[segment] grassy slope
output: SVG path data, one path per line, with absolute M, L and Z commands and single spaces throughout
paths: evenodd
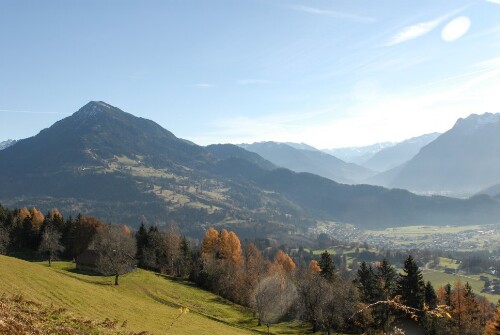
M 120 323 L 127 321 L 128 328 L 135 331 L 147 330 L 156 334 L 166 334 L 165 329 L 179 314 L 179 306 L 190 308 L 190 313 L 183 315 L 173 326 L 169 333 L 176 334 L 249 334 L 265 330 L 253 327 L 256 323 L 249 311 L 237 305 L 232 304 L 215 295 L 192 286 L 188 283 L 174 281 L 147 271 L 139 270 L 121 277 L 119 286 L 113 286 L 111 278 L 78 274 L 71 271 L 74 265 L 66 262 L 55 262 L 51 269 L 45 264 L 27 262 L 10 257 L 0 256 L 0 295 L 6 293 L 10 295 L 21 294 L 27 299 L 62 307 L 84 318 L 99 320 L 109 318 Z M 283 324 L 278 327 L 274 327 L 274 331 L 290 333 L 287 325 Z M 294 331 L 299 332 L 300 327 Z

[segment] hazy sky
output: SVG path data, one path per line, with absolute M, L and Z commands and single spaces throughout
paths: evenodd
M 0 140 L 29 137 L 74 112 L 90 100 L 102 100 L 135 115 L 152 119 L 178 136 L 200 144 L 249 142 L 267 140 L 303 142 L 322 148 L 362 145 L 384 141 L 397 141 L 421 134 L 449 129 L 457 119 L 473 113 L 500 112 L 500 1 L 422 0 L 416 1 L 296 0 L 110 1 L 42 1 L 0 0 Z

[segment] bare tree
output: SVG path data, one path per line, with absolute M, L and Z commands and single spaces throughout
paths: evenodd
M 136 251 L 136 241 L 132 236 L 129 229 L 123 226 L 107 225 L 98 231 L 93 241 L 93 248 L 98 252 L 99 256 L 97 263 L 97 267 L 100 272 L 106 275 L 115 275 L 115 285 L 118 285 L 118 280 L 119 276 L 128 272 L 132 269 L 136 261 L 135 259 Z
M 181 239 L 178 232 L 178 228 L 175 222 L 171 221 L 169 225 L 168 229 L 164 235 L 164 250 L 165 258 L 164 271 L 171 275 L 176 275 L 180 272 L 176 268 L 180 254 L 180 245 Z
M 275 275 L 271 275 L 259 281 L 254 292 L 252 302 L 252 306 L 257 315 L 258 321 L 258 327 L 264 323 L 267 325 L 280 317 L 279 313 L 280 309 L 276 301 L 276 296 L 279 294 L 281 281 L 280 277 Z
M 49 264 L 50 267 L 52 260 L 56 259 L 58 253 L 59 253 L 65 250 L 60 241 L 61 239 L 61 233 L 59 232 L 50 225 L 45 227 L 42 236 L 42 240 L 38 249 L 40 253 L 47 255 Z
M 251 304 L 257 316 L 259 326 L 263 324 L 267 326 L 269 334 L 269 328 L 271 324 L 279 320 L 290 308 L 295 300 L 296 292 L 295 286 L 290 284 L 285 286 L 283 284 L 283 277 L 279 274 L 275 273 L 260 280 L 256 286 L 253 294 Z M 277 303 L 277 297 L 284 296 L 280 303 Z

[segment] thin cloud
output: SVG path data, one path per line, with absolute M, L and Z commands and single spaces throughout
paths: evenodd
M 429 33 L 437 27 L 446 17 L 442 17 L 437 19 L 430 21 L 418 23 L 417 24 L 405 27 L 398 33 L 391 37 L 389 41 L 385 46 L 392 46 L 411 40 L 418 38 Z
M 409 26 L 405 27 L 400 31 L 397 34 L 393 35 L 385 45 L 386 46 L 393 46 L 405 42 L 412 40 L 425 35 L 429 33 L 435 29 L 439 25 L 444 21 L 450 17 L 464 10 L 467 6 L 451 12 L 433 20 L 429 21 L 422 22 Z
M 327 16 L 335 18 L 364 23 L 373 23 L 377 21 L 375 18 L 371 17 L 354 14 L 346 13 L 337 11 L 320 9 L 318 8 L 300 5 L 289 6 L 291 9 L 302 12 L 311 14 Z
M 249 143 L 270 140 L 285 142 L 303 142 L 318 147 L 334 147 L 357 146 L 386 141 L 398 141 L 433 131 L 443 132 L 451 128 L 458 118 L 468 116 L 472 111 L 497 112 L 500 99 L 498 92 L 500 88 L 500 62 L 497 58 L 487 59 L 472 66 L 472 70 L 477 68 L 488 69 L 463 78 L 455 78 L 450 85 L 438 86 L 423 90 L 421 86 L 409 91 L 387 94 L 381 92 L 379 98 L 370 103 L 370 109 L 363 103 L 350 104 L 344 109 L 342 101 L 340 106 L 333 106 L 318 110 L 314 113 L 310 110 L 303 111 L 299 110 L 276 114 L 268 114 L 261 116 L 237 116 L 212 121 L 212 131 L 197 134 L 193 136 L 186 136 L 196 143 L 205 144 L 228 142 L 233 143 Z
M 500 0 L 485 0 L 488 2 L 500 5 Z
M 0 112 L 11 113 L 16 113 L 35 114 L 48 114 L 65 115 L 69 115 L 70 113 L 52 112 L 31 111 L 15 110 L 1 109 Z
M 275 84 L 276 82 L 276 81 L 260 79 L 241 79 L 243 80 L 238 80 L 238 85 L 264 85 Z
M 215 86 L 216 85 L 205 83 L 199 83 L 194 85 L 196 86 L 194 87 L 203 88 L 214 88 Z

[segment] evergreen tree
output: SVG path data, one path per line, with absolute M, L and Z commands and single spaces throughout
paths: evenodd
M 318 263 L 320 268 L 321 268 L 321 276 L 329 281 L 333 281 L 335 277 L 335 267 L 334 263 L 330 254 L 325 250 L 321 255 Z
M 363 261 L 360 266 L 357 273 L 357 277 L 358 289 L 360 290 L 361 300 L 366 303 L 373 303 L 377 301 L 379 296 L 378 291 L 377 279 L 375 274 L 371 265 L 367 265 L 367 263 Z
M 451 294 L 452 288 L 450 283 L 449 283 L 444 286 L 445 296 L 444 302 L 447 306 L 451 306 L 452 305 L 451 300 Z
M 425 302 L 428 307 L 432 309 L 436 308 L 437 306 L 437 295 L 430 281 L 427 281 L 427 283 L 425 286 Z
M 398 282 L 398 292 L 401 296 L 402 303 L 410 307 L 422 310 L 424 304 L 425 294 L 425 285 L 422 274 L 418 266 L 415 261 L 410 254 L 405 261 L 403 269 L 404 273 L 400 275 Z
M 138 258 L 141 263 L 143 250 L 147 245 L 148 239 L 148 232 L 143 221 L 141 224 L 135 236 L 136 239 L 137 249 Z
M 381 297 L 384 301 L 393 297 L 396 286 L 396 281 L 397 273 L 389 262 L 385 258 L 377 269 L 376 277 L 380 283 L 380 286 L 382 290 Z

